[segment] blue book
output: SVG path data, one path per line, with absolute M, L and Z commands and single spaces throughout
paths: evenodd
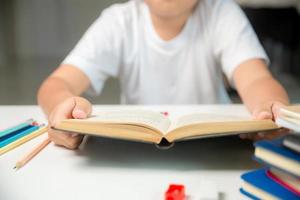
M 11 143 L 27 135 L 40 128 L 39 126 L 33 126 L 29 127 L 29 128 L 22 131 L 20 131 L 15 135 L 13 135 L 13 136 L 1 141 L 0 144 L 0 148 L 2 148 Z
M 300 177 L 300 154 L 297 153 L 283 146 L 283 138 L 273 140 L 269 141 L 259 141 L 254 144 L 255 148 L 254 159 L 263 164 L 272 166 L 272 167 L 280 169 L 290 174 Z
M 269 178 L 268 177 L 266 173 L 266 169 L 260 169 L 258 170 L 251 171 L 242 175 L 241 177 L 244 181 L 241 190 L 240 188 L 241 193 L 242 193 L 250 198 L 255 200 L 262 199 L 280 199 L 299 200 L 300 196 L 288 190 L 280 185 Z

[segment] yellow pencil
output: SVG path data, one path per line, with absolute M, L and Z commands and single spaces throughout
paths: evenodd
M 43 127 L 33 132 L 28 135 L 27 135 L 20 139 L 11 143 L 8 145 L 2 148 L 0 148 L 0 155 L 1 155 L 7 152 L 12 150 L 17 147 L 33 139 L 34 138 L 35 138 L 48 131 L 47 127 Z
M 40 144 L 35 148 L 27 155 L 21 160 L 17 162 L 14 168 L 15 169 L 19 169 L 25 165 L 33 158 L 43 149 L 52 141 L 48 138 Z

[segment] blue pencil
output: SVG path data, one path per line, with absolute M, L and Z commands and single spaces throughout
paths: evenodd
M 1 148 L 21 138 L 27 135 L 40 128 L 40 126 L 33 126 L 15 135 L 4 140 L 0 142 L 0 148 Z
M 4 130 L 0 131 L 0 138 L 1 138 L 7 135 L 12 133 L 13 132 L 17 131 L 26 127 L 32 124 L 35 121 L 32 119 L 30 119 L 22 123 L 17 125 Z

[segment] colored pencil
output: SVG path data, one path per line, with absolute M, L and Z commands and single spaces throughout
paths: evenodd
M 18 133 L 17 134 L 5 139 L 6 140 L 0 141 L 0 148 L 2 148 L 10 144 L 11 143 L 20 139 L 27 135 L 28 135 L 39 129 L 39 126 L 32 126 L 27 129 Z
M 27 155 L 24 158 L 17 162 L 14 168 L 15 169 L 19 169 L 23 167 L 25 165 L 32 159 L 42 150 L 52 141 L 48 138 L 36 147 Z
M 0 138 L 5 136 L 13 132 L 21 129 L 26 127 L 27 126 L 28 126 L 35 122 L 33 119 L 28 119 L 30 120 L 27 120 L 24 122 L 14 126 L 6 129 L 4 130 L 0 130 Z
M 0 148 L 0 155 L 2 155 L 7 152 L 8 152 L 25 143 L 33 139 L 34 138 L 35 138 L 48 131 L 47 127 L 44 126 L 37 130 L 25 136 L 24 137 L 17 140 L 7 145 L 2 148 Z

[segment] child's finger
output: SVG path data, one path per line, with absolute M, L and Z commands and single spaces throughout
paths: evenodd
M 51 141 L 56 145 L 61 146 L 65 146 L 64 143 L 64 141 L 57 135 L 59 134 L 55 132 L 57 131 L 51 130 L 49 130 L 48 133 L 48 135 Z
M 71 139 L 73 140 L 67 140 L 57 139 L 51 140 L 57 145 L 62 146 L 69 149 L 77 149 L 81 143 L 83 138 L 82 136 L 78 136 L 73 138 Z M 62 134 L 57 134 L 57 136 L 59 136 Z
M 49 133 L 49 138 L 57 145 L 63 146 L 70 149 L 76 149 L 80 144 L 83 138 L 83 136 L 75 136 L 75 137 L 68 133 L 60 132 L 62 131 L 49 130 L 48 135 Z
M 49 120 L 50 125 L 53 126 L 54 126 L 62 120 L 68 118 L 72 118 L 72 111 L 75 106 L 75 101 L 71 99 L 69 99 L 59 105 L 50 115 Z
M 285 135 L 289 133 L 289 130 L 287 129 L 278 129 L 280 130 L 265 132 L 260 132 L 258 133 L 256 138 L 257 140 L 261 140 L 264 139 L 269 140 L 284 136 Z
M 75 106 L 72 112 L 72 117 L 75 118 L 79 119 L 83 119 L 87 117 L 91 114 L 92 110 L 92 104 L 91 106 L 90 102 L 83 98 L 75 98 Z
M 256 117 L 256 119 L 260 120 L 271 119 L 272 119 L 273 115 L 272 115 L 271 111 L 262 111 L 258 113 Z
M 245 139 L 254 140 L 254 138 L 255 138 L 257 134 L 255 133 L 243 133 L 238 136 L 242 139 Z
M 242 139 L 246 139 L 246 135 L 243 133 L 244 134 L 239 134 L 239 137 Z
M 278 116 L 279 118 L 280 113 L 280 109 L 286 106 L 282 103 L 280 102 L 275 102 L 272 107 L 272 112 L 274 116 L 274 118 L 275 120 Z
M 51 127 L 55 127 L 56 124 L 65 119 L 70 118 L 75 118 L 80 119 L 88 117 L 91 113 L 92 111 L 92 107 L 89 101 L 83 98 L 79 97 L 74 97 L 68 99 L 55 108 L 55 109 L 50 115 L 49 119 L 49 123 Z M 79 146 L 82 141 L 83 137 L 76 134 L 67 133 L 51 129 L 50 131 L 49 129 L 49 136 L 52 141 L 56 144 L 62 146 L 64 146 L 70 149 L 75 149 Z
M 256 110 L 255 108 L 252 114 L 253 118 L 255 119 L 262 120 L 267 119 L 271 119 L 273 118 L 272 109 L 271 111 L 271 106 L 265 106 L 261 107 L 257 107 Z

